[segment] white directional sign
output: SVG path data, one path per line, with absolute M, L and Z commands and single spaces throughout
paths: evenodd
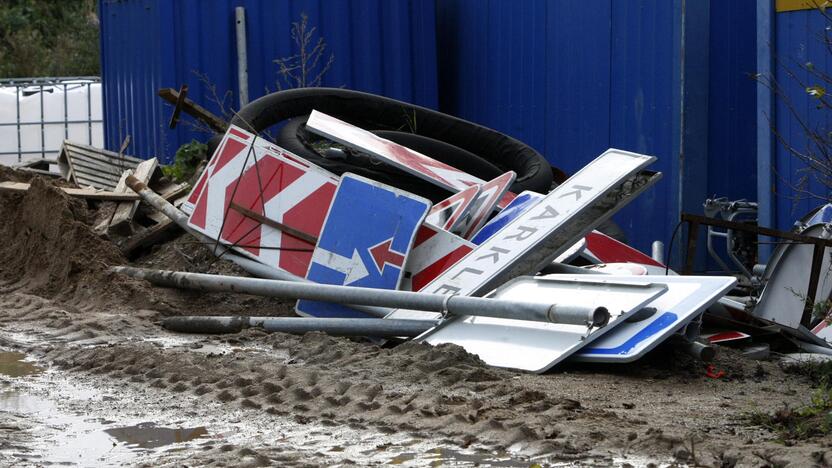
M 378 136 L 370 132 L 323 113 L 313 110 L 306 124 L 308 129 L 320 135 L 349 147 L 353 147 L 371 154 L 400 169 L 422 179 L 453 192 L 462 191 L 475 184 L 483 185 L 485 181 L 466 172 L 436 160 L 423 154 Z M 498 204 L 500 208 L 504 207 L 514 198 L 514 194 L 508 192 L 503 195 Z
M 668 288 L 663 282 L 665 277 L 626 278 L 627 282 L 601 275 L 551 275 L 549 279 L 543 280 L 533 277 L 519 277 L 498 288 L 493 297 L 501 299 L 587 308 L 606 307 L 610 314 L 610 321 L 605 327 L 589 329 L 584 325 L 539 322 L 487 317 L 468 317 L 454 322 L 454 326 L 443 330 L 441 335 L 430 338 L 430 344 L 453 343 L 463 347 L 490 365 L 534 372 L 543 372 L 593 342 L 614 333 L 645 306 L 665 294 Z
M 492 290 L 498 285 L 518 276 L 537 272 L 621 207 L 624 202 L 612 203 L 604 200 L 605 196 L 638 171 L 654 161 L 654 157 L 612 149 L 605 152 L 547 195 L 537 204 L 513 220 L 421 290 L 430 293 L 482 296 Z M 435 318 L 437 314 L 399 309 L 392 312 L 388 318 Z M 452 318 L 432 332 L 436 334 L 456 320 Z M 635 191 L 644 190 L 649 183 Z M 654 182 L 659 179 L 655 177 L 650 181 Z

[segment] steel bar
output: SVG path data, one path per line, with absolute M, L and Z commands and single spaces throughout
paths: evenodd
M 247 56 L 246 27 L 246 21 L 245 8 L 241 6 L 235 7 L 235 23 L 237 54 L 238 82 L 238 90 L 239 104 L 240 108 L 248 104 L 249 100 L 248 73 Z
M 229 205 L 229 208 L 249 218 L 262 224 L 284 232 L 288 235 L 304 241 L 314 245 L 317 244 L 318 239 L 314 236 L 264 216 L 258 213 L 239 205 L 232 201 Z
M 524 302 L 456 295 L 449 295 L 308 283 L 192 273 L 144 269 L 129 267 L 113 267 L 112 271 L 148 281 L 161 286 L 195 289 L 205 291 L 224 291 L 283 298 L 315 300 L 345 304 L 403 308 L 451 314 L 579 325 L 605 326 L 611 316 L 605 307 L 590 307 L 565 304 Z
M 17 122 L 5 123 L 0 123 L 0 127 L 9 126 L 26 126 L 46 124 L 48 125 L 51 124 L 70 124 L 93 123 L 103 123 L 103 120 L 45 120 L 41 121 L 30 121 L 15 123 Z
M 311 332 L 323 332 L 331 335 L 344 336 L 407 337 L 416 336 L 437 325 L 437 321 L 427 320 L 400 320 L 332 318 L 265 317 L 225 316 L 216 317 L 196 316 L 168 317 L 162 323 L 163 327 L 172 331 L 184 333 L 199 333 L 212 334 L 235 333 L 250 327 L 262 328 L 267 331 L 300 334 Z
M 681 221 L 691 223 L 695 222 L 699 224 L 714 226 L 766 236 L 790 240 L 799 243 L 812 244 L 819 242 L 828 247 L 832 247 L 832 239 L 826 239 L 802 235 L 797 233 L 756 226 L 744 223 L 719 219 L 709 218 L 699 215 L 695 215 L 687 213 L 682 213 Z
M 142 200 L 161 212 L 186 231 L 202 242 L 214 245 L 215 241 L 192 229 L 188 224 L 188 219 L 187 215 L 175 207 L 169 202 L 149 188 L 140 180 L 131 175 L 126 178 L 127 185 L 140 196 Z M 305 279 L 278 269 L 269 267 L 253 260 L 240 256 L 230 251 L 227 247 L 223 246 L 223 250 L 219 254 L 224 258 L 236 264 L 246 271 L 258 277 L 279 280 L 302 282 L 309 282 Z M 391 311 L 369 306 L 352 306 L 356 309 L 375 317 L 384 317 Z
M 301 318 L 297 317 L 279 318 L 260 318 L 250 318 L 250 325 L 260 327 L 267 331 L 300 334 L 316 331 L 323 332 L 331 335 L 348 336 L 368 336 L 385 338 L 398 337 L 415 337 L 436 326 L 437 321 L 423 320 L 368 319 L 331 318 Z
M 791 232 L 762 227 L 739 222 L 712 218 L 693 214 L 683 213 L 680 220 L 689 224 L 689 239 L 685 270 L 683 274 L 691 274 L 696 248 L 695 237 L 700 224 L 709 226 L 713 226 L 765 236 L 788 240 L 797 243 L 814 245 L 813 258 L 810 269 L 810 277 L 807 294 L 806 306 L 801 321 L 802 325 L 808 327 L 811 320 L 812 308 L 819 284 L 820 270 L 822 266 L 824 248 L 832 248 L 832 239 L 827 239 L 799 234 Z M 689 241 L 692 236 L 693 242 Z

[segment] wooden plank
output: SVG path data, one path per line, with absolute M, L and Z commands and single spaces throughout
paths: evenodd
M 179 226 L 167 217 L 153 226 L 131 237 L 120 247 L 125 256 L 129 256 L 134 252 L 139 249 L 146 247 L 165 241 L 169 236 L 173 234 Z
M 117 192 L 124 193 L 130 190 L 126 184 L 126 177 L 131 174 L 144 183 L 147 184 L 154 172 L 158 166 L 158 160 L 154 157 L 138 165 L 135 171 L 128 170 L 124 172 L 115 190 Z M 110 222 L 109 229 L 118 229 L 131 222 L 140 202 L 138 200 L 133 202 L 127 202 L 119 203 Z
M 64 145 L 66 147 L 72 152 L 81 153 L 94 157 L 100 158 L 104 160 L 111 160 L 119 158 L 118 153 L 101 148 L 96 147 L 67 140 L 65 140 Z M 123 159 L 134 164 L 141 163 L 143 160 L 134 156 L 127 155 L 123 155 Z
M 78 198 L 103 200 L 110 201 L 140 200 L 138 195 L 134 193 L 116 193 L 109 191 L 99 191 L 87 189 L 59 187 L 56 187 L 64 192 L 68 195 Z M 13 192 L 27 192 L 30 186 L 30 183 L 12 182 L 0 182 L 0 191 Z
M 39 169 L 28 167 L 20 167 L 15 169 L 24 172 L 32 173 L 37 174 L 42 176 L 58 178 L 62 177 L 61 173 L 57 173 L 46 170 Z
M 181 109 L 190 115 L 208 125 L 213 130 L 217 132 L 224 133 L 227 129 L 228 123 L 198 104 L 189 99 L 185 98 L 181 104 Z M 163 88 L 158 91 L 158 95 L 163 99 L 176 106 L 179 100 L 179 92 L 172 88 Z
M 190 184 L 184 182 L 182 183 L 171 183 L 161 186 L 154 186 L 152 183 L 147 185 L 164 199 L 169 201 L 173 199 L 176 199 L 188 194 L 191 188 Z

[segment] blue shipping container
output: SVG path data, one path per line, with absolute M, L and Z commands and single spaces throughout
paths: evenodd
M 131 135 L 132 145 L 128 152 L 144 158 L 155 156 L 168 163 L 178 147 L 194 138 L 205 140 L 208 135 L 182 124 L 175 130 L 167 129 L 172 107 L 157 97 L 157 89 L 188 84 L 190 98 L 221 116 L 239 108 L 238 101 L 237 59 L 234 8 L 240 5 L 246 9 L 249 92 L 251 100 L 277 89 L 278 68 L 274 60 L 293 56 L 298 50 L 290 35 L 293 22 L 298 22 L 303 14 L 308 15 L 308 26 L 317 28 L 312 41 L 322 37 L 335 60 L 321 82 L 323 86 L 345 87 L 379 94 L 436 108 L 437 94 L 434 0 L 100 0 L 102 67 L 105 125 L 105 144 L 110 149 L 117 149 L 126 135 Z

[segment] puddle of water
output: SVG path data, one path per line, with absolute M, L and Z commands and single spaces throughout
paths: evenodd
M 168 445 L 190 441 L 207 436 L 208 432 L 206 428 L 202 426 L 190 428 L 178 428 L 160 427 L 151 422 L 147 422 L 131 426 L 106 429 L 104 431 L 118 441 L 125 443 L 128 447 L 145 448 L 156 448 Z
M 446 448 L 437 447 L 424 453 L 408 452 L 402 453 L 387 461 L 387 464 L 396 465 L 423 465 L 427 464 L 431 466 L 456 465 L 473 466 L 506 467 L 521 467 L 525 468 L 531 465 L 530 460 L 514 457 L 506 453 L 497 454 L 489 453 L 466 453 Z
M 25 360 L 26 356 L 25 354 L 16 352 L 0 352 L 0 375 L 3 375 L 13 377 L 19 377 L 41 373 L 44 370 Z

